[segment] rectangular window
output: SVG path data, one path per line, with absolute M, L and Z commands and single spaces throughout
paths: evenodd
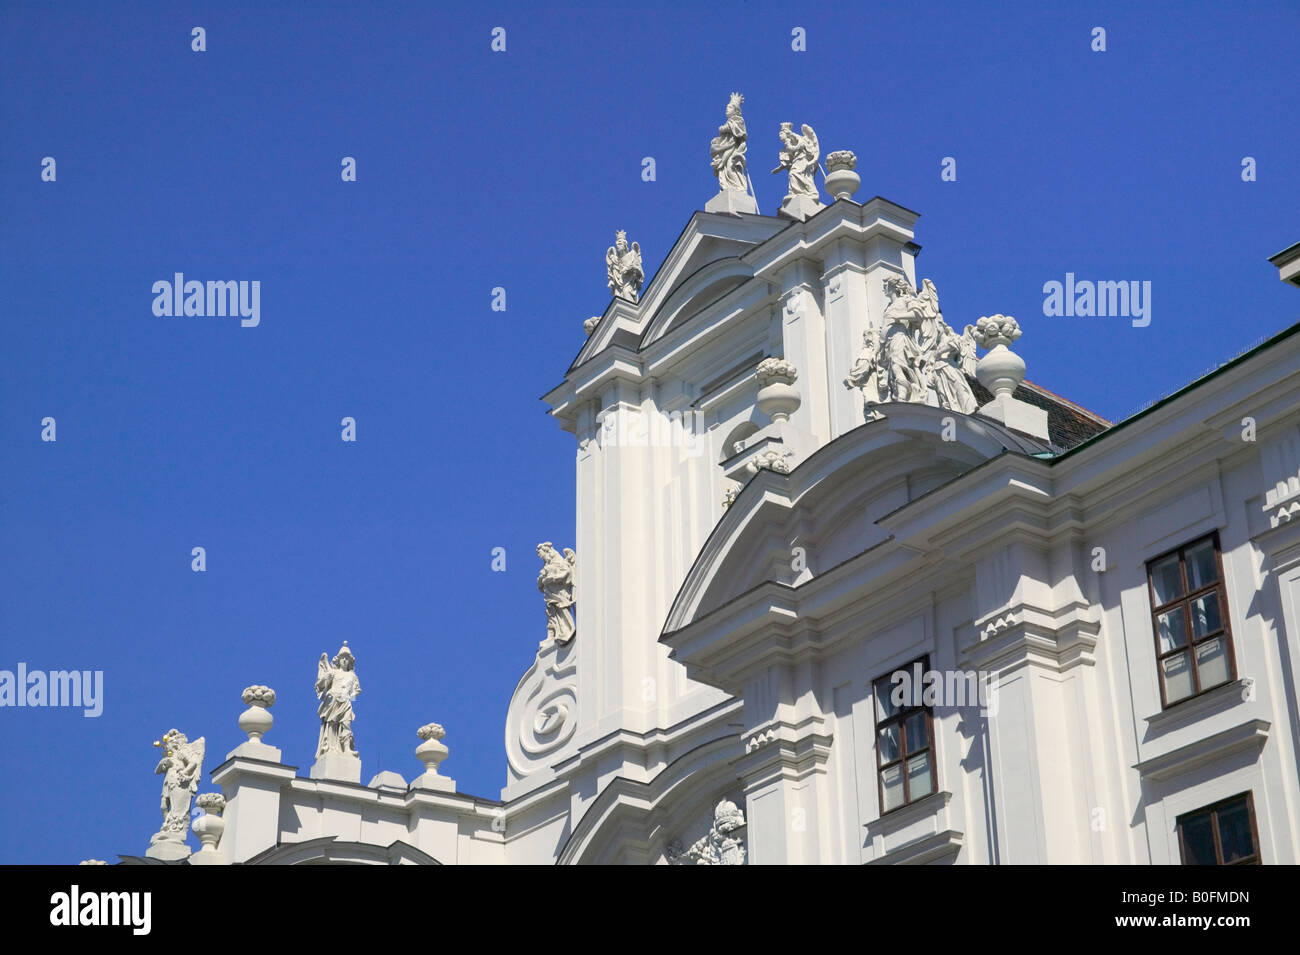
M 1235 679 L 1235 666 L 1218 538 L 1216 533 L 1187 544 L 1147 563 L 1162 706 L 1167 707 Z
M 932 708 L 923 705 L 923 676 L 928 670 L 928 658 L 921 658 L 874 681 L 876 740 L 880 810 L 882 815 L 937 791 Z
M 1261 865 L 1252 794 L 1244 793 L 1202 809 L 1178 817 L 1177 825 L 1183 865 Z

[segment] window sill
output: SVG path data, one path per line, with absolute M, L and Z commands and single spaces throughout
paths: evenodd
M 926 796 L 909 804 L 890 810 L 865 826 L 869 838 L 873 839 L 878 836 L 887 836 L 920 819 L 937 814 L 946 808 L 952 797 L 952 792 L 941 791 Z
M 1266 720 L 1254 719 L 1146 760 L 1133 765 L 1144 779 L 1162 782 L 1240 754 L 1253 754 L 1252 759 L 1256 757 L 1267 741 L 1270 725 Z
M 1146 718 L 1149 734 L 1158 734 L 1177 727 L 1181 727 L 1212 713 L 1219 712 L 1244 701 L 1245 694 L 1252 681 L 1240 678 L 1179 701 L 1159 712 Z

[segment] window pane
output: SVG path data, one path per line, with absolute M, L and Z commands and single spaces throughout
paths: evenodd
M 910 715 L 905 722 L 907 751 L 909 755 L 927 747 L 928 739 L 926 724 L 926 713 L 922 711 Z
M 1187 651 L 1165 659 L 1161 663 L 1165 682 L 1167 703 L 1172 703 L 1192 695 L 1194 687 Z
M 1176 554 L 1160 561 L 1152 566 L 1151 571 L 1152 581 L 1157 605 L 1162 605 L 1182 595 L 1182 584 L 1178 558 Z
M 1255 854 L 1247 804 L 1246 800 L 1242 799 L 1218 810 L 1218 820 L 1223 860 L 1226 864 Z
M 1184 820 L 1182 826 L 1183 848 L 1183 864 L 1188 865 L 1217 865 L 1210 813 L 1204 813 Z
M 1206 689 L 1227 682 L 1229 678 L 1229 670 L 1224 637 L 1216 637 L 1196 647 L 1196 659 L 1201 688 Z
M 896 724 L 880 729 L 879 737 L 880 757 L 880 764 L 892 762 L 900 757 L 899 734 L 899 726 Z
M 898 708 L 891 699 L 897 687 L 888 680 L 877 681 L 876 687 L 877 709 L 877 722 L 891 718 L 898 712 Z
M 1198 598 L 1192 601 L 1191 608 L 1194 639 L 1199 639 L 1222 628 L 1218 595 L 1211 593 Z
M 1183 605 L 1157 615 L 1156 621 L 1157 633 L 1159 640 L 1160 653 L 1164 654 L 1186 644 L 1186 631 L 1185 624 L 1186 606 Z
M 884 810 L 887 811 L 903 804 L 904 799 L 902 763 L 883 771 L 881 775 L 884 798 Z
M 929 753 L 914 757 L 908 761 L 908 782 L 910 799 L 913 801 L 932 792 L 932 778 Z
M 1198 545 L 1186 552 L 1186 565 L 1190 590 L 1201 589 L 1217 579 L 1218 575 L 1213 540 Z

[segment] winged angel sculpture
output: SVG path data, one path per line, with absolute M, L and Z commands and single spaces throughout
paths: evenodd
M 205 737 L 190 742 L 184 733 L 172 728 L 154 746 L 162 748 L 164 754 L 154 773 L 165 775 L 161 797 L 162 827 L 152 838 L 151 844 L 162 842 L 184 842 L 189 825 L 190 805 L 199 784 L 205 752 Z
M 355 658 L 345 642 L 332 661 L 324 652 L 319 661 L 315 690 L 320 702 L 318 709 L 321 725 L 317 754 L 321 756 L 330 754 L 357 755 L 351 725 L 354 718 L 352 703 L 361 691 L 359 680 L 355 672 Z
M 616 244 L 608 248 L 606 257 L 608 280 L 607 284 L 614 296 L 624 298 L 633 302 L 637 302 L 644 279 L 641 251 L 638 242 L 628 244 L 625 231 L 619 230 L 616 235 Z
M 802 135 L 794 133 L 791 122 L 783 122 L 778 134 L 783 147 L 779 154 L 779 165 L 773 170 L 774 174 L 784 169 L 788 171 L 788 196 L 807 196 L 816 199 L 819 193 L 814 180 L 815 174 L 819 167 L 820 147 L 815 131 L 807 123 L 801 125 Z

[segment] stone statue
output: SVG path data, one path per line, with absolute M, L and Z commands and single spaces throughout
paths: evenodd
M 746 848 L 741 832 L 746 826 L 743 811 L 729 800 L 724 799 L 715 806 L 713 823 L 707 835 L 700 839 L 687 850 L 683 850 L 680 841 L 675 840 L 666 847 L 666 853 L 669 864 L 722 865 L 746 865 Z
M 571 548 L 566 548 L 562 557 L 549 542 L 543 542 L 537 546 L 537 555 L 544 561 L 536 585 L 544 598 L 547 622 L 547 639 L 562 644 L 572 639 L 575 633 L 575 625 L 570 609 L 574 605 L 576 554 Z
M 164 780 L 161 797 L 162 827 L 151 839 L 151 847 L 163 842 L 184 844 L 189 827 L 191 801 L 199 785 L 205 751 L 205 739 L 201 737 L 191 743 L 184 734 L 173 728 L 153 745 L 162 748 L 164 753 L 155 770 L 155 774 L 164 774 Z M 181 855 L 189 855 L 187 847 Z
M 636 303 L 644 280 L 641 252 L 639 244 L 635 242 L 628 244 L 625 231 L 619 230 L 616 235 L 616 243 L 608 249 L 606 257 L 608 280 L 608 286 L 614 296 L 624 298 Z
M 725 111 L 725 121 L 710 145 L 711 164 L 715 175 L 718 179 L 720 191 L 733 191 L 747 193 L 748 185 L 745 154 L 747 149 L 747 129 L 741 112 L 744 96 L 733 91 Z
M 866 418 L 870 421 L 882 415 L 873 407 L 888 399 L 889 390 L 887 367 L 879 359 L 881 349 L 880 330 L 874 325 L 869 325 L 863 336 L 863 349 L 844 382 L 846 387 L 859 389 L 863 398 Z
M 318 714 L 322 722 L 317 752 L 317 757 L 333 755 L 358 756 L 351 727 L 354 718 L 352 703 L 361 691 L 358 678 L 355 672 L 355 659 L 345 640 L 332 662 L 324 652 L 319 661 L 315 690 L 319 700 Z
M 802 125 L 802 135 L 794 133 L 791 122 L 783 122 L 779 132 L 782 148 L 779 154 L 779 165 L 773 170 L 774 174 L 783 170 L 788 171 L 788 196 L 806 196 L 817 199 L 818 189 L 814 180 L 815 173 L 820 167 L 819 161 L 820 152 L 818 140 L 814 130 L 807 124 Z
M 873 327 L 864 334 L 864 347 L 844 383 L 846 387 L 857 388 L 862 392 L 867 420 L 880 416 L 878 405 L 890 402 L 923 403 L 969 414 L 978 407 L 966 375 L 973 371 L 975 343 L 970 325 L 960 337 L 945 323 L 939 308 L 937 290 L 929 279 L 924 280 L 922 290 L 918 294 L 902 276 L 891 275 L 883 281 L 889 303 L 885 309 L 883 338 Z

